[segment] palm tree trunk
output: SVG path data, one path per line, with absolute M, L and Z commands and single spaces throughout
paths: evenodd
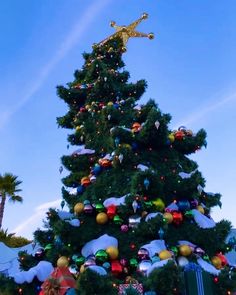
M 2 223 L 4 211 L 6 198 L 5 194 L 1 194 L 0 197 L 1 197 L 0 210 L 0 230 L 2 227 Z

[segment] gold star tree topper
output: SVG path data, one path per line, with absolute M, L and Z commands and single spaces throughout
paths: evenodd
M 101 46 L 103 45 L 110 40 L 115 38 L 118 37 L 123 41 L 123 49 L 125 52 L 126 48 L 126 44 L 131 37 L 146 37 L 150 39 L 152 39 L 154 38 L 154 34 L 152 33 L 147 34 L 145 33 L 139 32 L 135 30 L 136 28 L 142 20 L 144 20 L 148 18 L 148 14 L 144 12 L 140 18 L 129 25 L 127 26 L 119 26 L 113 21 L 110 22 L 110 25 L 115 28 L 116 32 L 115 33 L 104 40 L 97 44 L 97 46 Z

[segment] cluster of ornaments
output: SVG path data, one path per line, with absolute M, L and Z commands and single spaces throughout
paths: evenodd
M 193 132 L 190 130 L 189 130 L 184 126 L 180 126 L 178 129 L 178 130 L 171 132 L 168 136 L 168 138 L 172 144 L 175 140 L 180 141 L 182 140 L 186 137 L 191 137 L 193 136 Z

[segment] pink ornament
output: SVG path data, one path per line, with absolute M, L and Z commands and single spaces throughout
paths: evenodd
M 123 232 L 127 232 L 129 229 L 128 225 L 123 224 L 122 226 L 121 224 L 121 231 Z
M 141 260 L 147 260 L 149 257 L 149 253 L 147 249 L 141 248 L 140 248 L 138 252 L 138 258 Z
M 125 258 L 121 258 L 123 259 L 120 259 L 120 263 L 122 266 L 126 266 L 128 262 L 127 261 Z

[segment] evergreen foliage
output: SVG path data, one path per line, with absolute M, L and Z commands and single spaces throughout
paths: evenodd
M 144 93 L 147 85 L 145 81 L 129 82 L 129 74 L 122 61 L 123 43 L 118 39 L 113 39 L 100 46 L 94 46 L 92 53 L 84 53 L 85 62 L 81 70 L 75 70 L 74 80 L 66 85 L 57 87 L 57 95 L 68 105 L 68 112 L 63 116 L 56 119 L 59 127 L 69 129 L 68 142 L 73 151 L 62 157 L 62 163 L 68 173 L 63 179 L 62 197 L 69 207 L 69 211 L 51 209 L 47 212 L 46 229 L 34 232 L 35 239 L 45 250 L 44 259 L 49 260 L 55 265 L 59 256 L 68 256 L 71 265 L 77 270 L 79 295 L 117 294 L 116 286 L 125 282 L 128 276 L 136 279 L 144 285 L 145 290 L 152 290 L 161 295 L 181 294 L 183 281 L 182 276 L 183 268 L 178 259 L 184 257 L 186 262 L 202 260 L 212 267 L 214 257 L 220 255 L 217 268 L 222 270 L 219 276 L 219 283 L 215 286 L 219 295 L 236 289 L 233 282 L 234 274 L 222 258 L 222 254 L 234 247 L 224 242 L 231 229 L 231 223 L 224 220 L 214 225 L 210 217 L 212 207 L 221 205 L 221 195 L 204 192 L 205 182 L 196 162 L 187 157 L 206 146 L 206 132 L 202 129 L 195 133 L 183 126 L 176 130 L 170 130 L 168 126 L 171 119 L 171 115 L 162 113 L 155 101 L 151 99 L 144 105 L 138 106 L 137 102 Z M 104 244 L 101 249 L 90 244 L 95 243 L 105 234 L 118 239 L 118 250 L 114 245 Z M 147 276 L 149 267 L 170 257 L 169 263 L 155 269 Z M 108 276 L 102 276 L 89 269 L 91 265 L 108 272 Z M 88 255 L 83 255 L 85 246 L 91 245 Z M 180 240 L 186 242 L 184 251 L 179 244 Z M 31 257 L 32 261 L 26 260 L 29 268 L 36 258 Z M 157 248 L 152 248 L 153 243 L 159 244 Z

